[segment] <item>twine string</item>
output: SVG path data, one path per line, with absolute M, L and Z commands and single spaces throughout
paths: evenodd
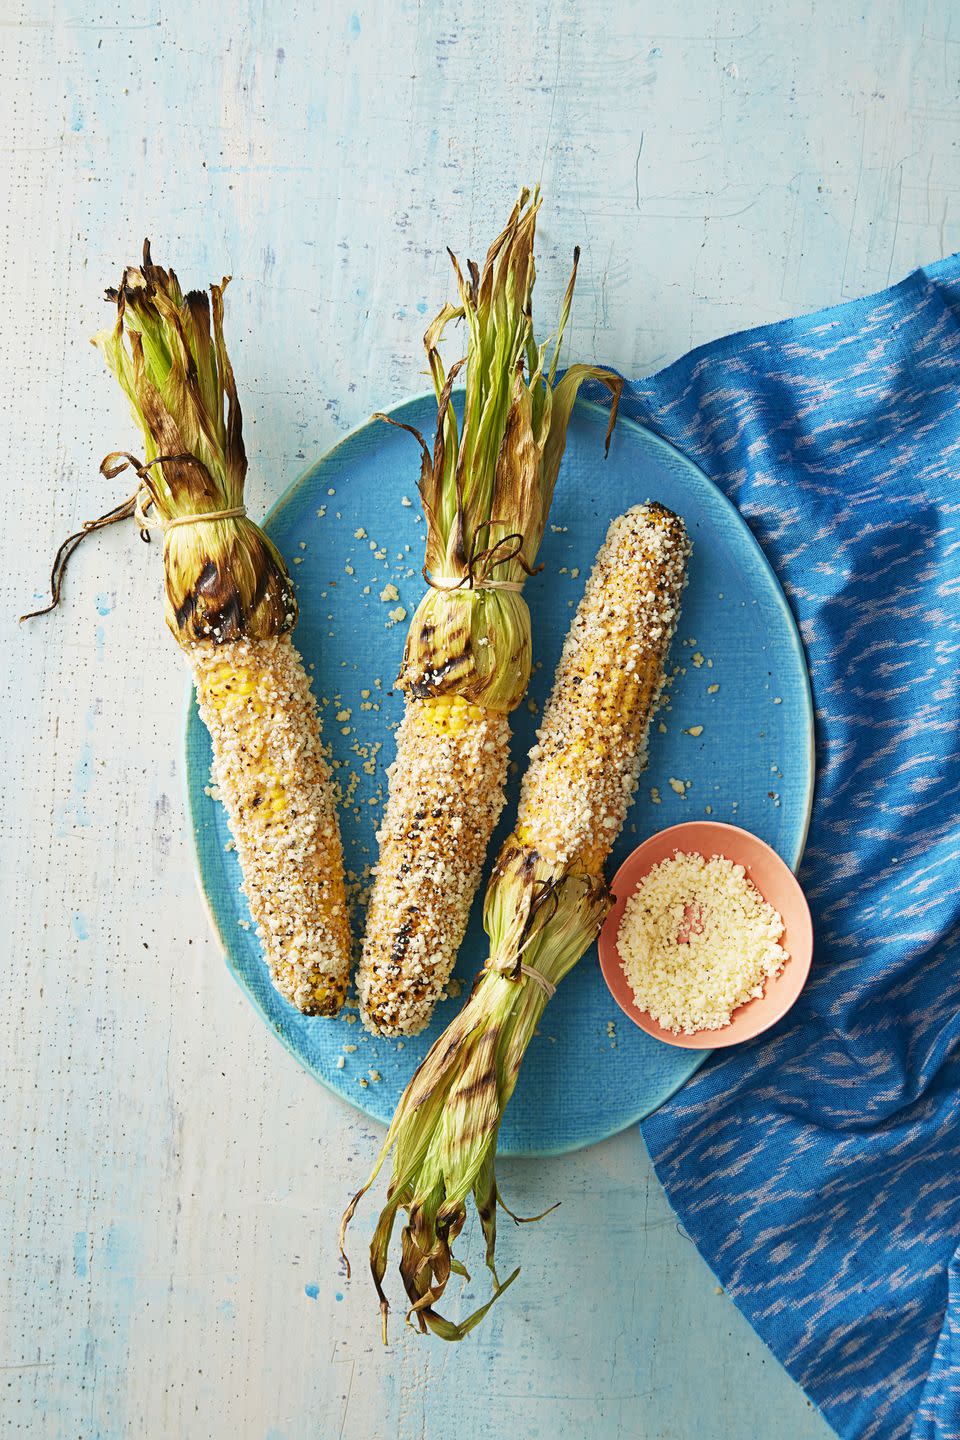
M 536 984 L 543 992 L 548 1002 L 556 994 L 556 987 L 541 971 L 522 962 L 519 967 L 521 973 Z
M 164 533 L 179 526 L 233 518 L 245 517 L 247 513 L 245 505 L 241 505 L 212 511 L 185 514 L 166 518 L 156 514 L 151 518 L 146 512 L 156 504 L 155 499 L 145 484 L 141 484 L 135 493 L 133 516 L 142 534 L 157 526 Z
M 19 616 L 21 622 L 50 613 L 59 604 L 68 563 L 78 547 L 90 534 L 115 523 L 131 518 L 135 520 L 142 540 L 149 541 L 150 528 L 157 527 L 164 532 L 177 526 L 217 520 L 244 517 L 247 512 L 243 505 L 216 510 L 163 518 L 158 513 L 152 520 L 147 513 L 151 507 L 156 508 L 156 499 L 150 481 L 150 470 L 163 462 L 193 464 L 209 475 L 203 463 L 190 454 L 160 455 L 146 464 L 127 452 L 113 452 L 101 461 L 100 472 L 110 480 L 130 467 L 137 474 L 139 483 L 135 491 L 123 501 L 98 518 L 83 522 L 80 530 L 67 537 L 56 552 L 50 575 L 50 601 L 46 606 Z
M 476 594 L 485 590 L 498 590 L 520 592 L 523 588 L 523 582 L 518 580 L 499 580 L 489 577 L 478 580 L 472 580 L 469 574 L 457 579 L 447 576 L 434 577 L 424 568 L 424 577 L 431 588 L 443 593 L 448 593 L 464 590 L 468 593 Z

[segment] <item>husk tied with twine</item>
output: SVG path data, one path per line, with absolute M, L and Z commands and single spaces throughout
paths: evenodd
M 468 260 L 466 276 L 451 250 L 460 303 L 444 305 L 423 337 L 439 407 L 433 448 L 410 426 L 423 451 L 419 489 L 427 524 L 424 576 L 430 586 L 411 620 L 398 684 L 413 699 L 453 694 L 503 714 L 516 708 L 527 689 L 531 668 L 530 615 L 521 591 L 525 577 L 533 573 L 565 447 L 568 422 L 580 387 L 587 378 L 601 381 L 612 395 L 607 447 L 614 426 L 623 382 L 614 372 L 590 365 L 573 365 L 556 381 L 562 339 L 570 313 L 580 250 L 576 250 L 555 336 L 539 346 L 534 337 L 531 304 L 535 273 L 533 250 L 540 195 L 523 188 L 505 227 L 490 246 L 482 269 Z M 439 349 L 444 332 L 454 320 L 466 323 L 468 353 L 446 369 Z M 451 404 L 455 382 L 466 369 L 462 423 Z
M 135 518 L 145 540 L 153 523 L 164 530 L 165 619 L 182 646 L 199 641 L 219 644 L 243 638 L 263 639 L 290 631 L 297 620 L 297 604 L 291 579 L 280 553 L 261 528 L 244 514 L 244 487 L 247 465 L 236 385 L 223 334 L 223 294 L 230 277 L 204 291 L 183 293 L 175 274 L 152 263 L 149 241 L 144 242 L 142 266 L 126 268 L 119 287 L 105 292 L 116 308 L 116 323 L 93 338 L 130 402 L 133 417 L 142 433 L 145 453 L 141 459 L 121 451 L 105 457 L 100 470 L 109 479 L 129 468 L 139 477 L 136 491 L 114 509 L 86 525 L 59 548 L 51 577 L 51 610 L 58 602 L 67 564 L 76 546 L 92 532 L 121 520 Z

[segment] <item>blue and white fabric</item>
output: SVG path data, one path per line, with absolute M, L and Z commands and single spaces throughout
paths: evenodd
M 816 712 L 817 775 L 812 824 L 800 875 L 813 911 L 816 944 L 812 977 L 797 1007 L 777 1028 L 747 1046 L 716 1054 L 690 1083 L 642 1127 L 655 1164 L 683 1226 L 748 1319 L 842 1437 L 949 1440 L 960 1433 L 960 522 L 960 255 L 918 271 L 881 295 L 709 344 L 627 391 L 624 409 L 696 460 L 741 510 L 767 553 L 795 610 L 808 655 Z

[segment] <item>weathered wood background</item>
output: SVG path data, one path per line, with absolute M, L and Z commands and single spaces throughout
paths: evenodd
M 1 7 L 0 421 L 3 806 L 0 812 L 2 1123 L 0 1127 L 0 1434 L 49 1437 L 261 1437 L 265 1440 L 585 1436 L 654 1440 L 813 1440 L 827 1429 L 752 1334 L 678 1229 L 634 1132 L 570 1159 L 503 1166 L 506 1192 L 522 1212 L 564 1201 L 543 1225 L 504 1235 L 504 1267 L 522 1258 L 523 1278 L 470 1342 L 455 1350 L 395 1327 L 384 1352 L 364 1274 L 346 1285 L 335 1252 L 336 1217 L 375 1152 L 374 1129 L 304 1076 L 241 1000 L 210 939 L 184 839 L 179 767 L 184 675 L 160 621 L 158 553 L 117 529 L 78 555 L 60 617 L 16 628 L 61 535 L 120 495 L 96 474 L 101 454 L 134 439 L 124 405 L 86 339 L 108 316 L 99 295 L 150 234 L 158 257 L 195 283 L 233 272 L 228 329 L 246 408 L 253 507 L 268 503 L 347 428 L 422 385 L 420 332 L 450 284 L 444 244 L 475 254 L 502 219 L 520 181 L 543 180 L 540 313 L 554 313 L 574 242 L 584 247 L 571 350 L 639 374 L 716 334 L 869 291 L 960 244 L 959 13 L 950 0 L 750 0 L 726 4 L 700 0 L 485 0 L 463 7 L 407 1 L 5 0 Z

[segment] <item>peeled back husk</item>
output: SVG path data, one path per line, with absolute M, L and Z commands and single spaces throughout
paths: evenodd
M 175 273 L 154 264 L 146 241 L 141 267 L 128 267 L 118 288 L 107 293 L 117 308 L 115 323 L 92 340 L 119 381 L 144 440 L 144 464 L 125 454 L 108 456 L 100 469 L 110 478 L 132 465 L 140 479 L 141 516 L 150 505 L 164 528 L 165 621 L 181 644 L 263 639 L 289 632 L 296 622 L 297 608 L 291 576 L 277 548 L 258 525 L 239 513 L 214 520 L 188 518 L 242 508 L 247 464 L 236 384 L 223 333 L 223 296 L 228 278 L 204 291 L 183 292 Z

